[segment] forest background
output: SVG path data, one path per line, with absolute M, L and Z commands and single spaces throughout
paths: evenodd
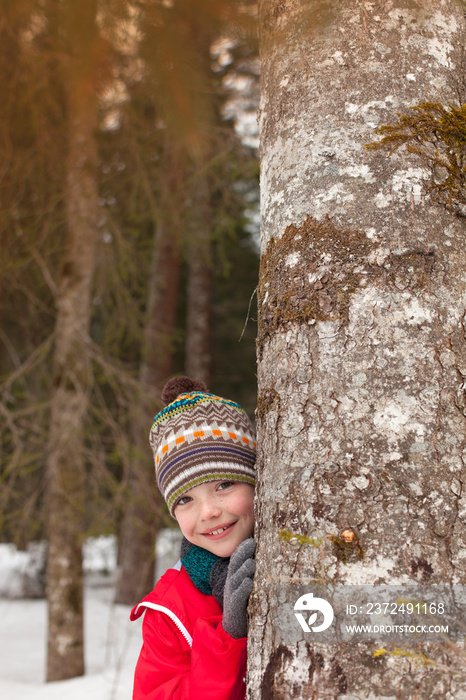
M 154 535 L 167 521 L 154 481 L 146 438 L 149 418 L 160 408 L 158 393 L 169 375 L 180 371 L 203 378 L 212 390 L 239 400 L 252 416 L 255 401 L 253 297 L 259 267 L 252 222 L 257 198 L 257 159 L 237 127 L 255 121 L 258 65 L 253 5 L 195 0 L 127 2 L 123 0 L 27 0 L 3 3 L 0 69 L 7 99 L 1 104 L 2 345 L 1 538 L 24 546 L 32 538 L 47 540 L 48 649 L 47 680 L 58 680 L 84 673 L 82 544 L 88 534 L 118 533 L 119 562 L 115 601 L 132 604 L 153 586 Z M 452 658 L 431 670 L 404 668 L 403 675 L 390 658 L 342 646 L 337 659 L 328 648 L 308 673 L 309 644 L 280 646 L 269 624 L 274 581 L 299 571 L 332 582 L 419 580 L 450 584 L 464 573 L 464 263 L 465 107 L 464 0 L 341 2 L 337 0 L 269 0 L 259 4 L 261 47 L 261 271 L 259 277 L 256 530 L 257 566 L 249 632 L 249 694 L 286 697 L 290 686 L 302 697 L 385 691 L 403 685 L 406 697 L 424 687 L 426 697 L 444 695 L 437 688 L 451 686 Z M 395 547 L 386 534 L 394 531 L 405 547 Z M 426 402 L 425 377 L 435 380 Z
M 152 417 L 160 408 L 160 389 L 171 374 L 187 372 L 204 380 L 213 391 L 239 401 L 251 415 L 256 402 L 254 323 L 248 311 L 256 284 L 259 258 L 257 237 L 258 167 L 254 136 L 258 67 L 253 10 L 245 3 L 238 11 L 233 3 L 180 1 L 174 4 L 116 0 L 8 0 L 0 12 L 0 139 L 2 154 L 0 172 L 1 279 L 0 284 L 0 431 L 0 540 L 24 547 L 32 540 L 49 540 L 48 572 L 49 624 L 48 681 L 83 673 L 81 546 L 85 536 L 118 533 L 120 574 L 115 600 L 134 604 L 153 579 L 155 534 L 169 519 L 153 485 L 152 459 L 146 439 Z

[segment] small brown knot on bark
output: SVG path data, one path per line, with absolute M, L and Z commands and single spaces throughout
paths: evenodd
M 342 531 L 341 536 L 345 543 L 351 543 L 353 542 L 355 537 L 355 533 L 352 529 L 348 528 L 346 528 Z

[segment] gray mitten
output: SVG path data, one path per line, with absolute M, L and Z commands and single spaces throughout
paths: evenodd
M 241 543 L 231 555 L 224 592 L 223 615 L 222 625 L 224 630 L 233 638 L 238 639 L 247 635 L 247 605 L 253 585 L 253 578 L 255 571 L 255 562 L 254 558 L 255 548 L 254 538 L 249 538 Z

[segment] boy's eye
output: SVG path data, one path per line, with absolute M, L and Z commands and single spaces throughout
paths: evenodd
M 179 498 L 175 505 L 175 509 L 177 505 L 183 505 L 187 503 L 191 500 L 192 500 L 191 497 L 185 496 L 183 496 Z
M 225 481 L 227 482 L 223 482 L 218 486 L 218 490 L 223 490 L 233 485 L 233 482 L 231 481 Z

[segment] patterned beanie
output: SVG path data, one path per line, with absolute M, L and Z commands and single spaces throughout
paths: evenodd
M 154 456 L 157 483 L 172 516 L 177 500 L 188 490 L 202 483 L 213 481 L 240 481 L 255 485 L 255 462 L 256 446 L 253 427 L 246 413 L 237 403 L 209 393 L 203 382 L 187 377 L 178 377 L 171 380 L 164 386 L 161 399 L 167 406 L 154 418 L 149 437 Z

